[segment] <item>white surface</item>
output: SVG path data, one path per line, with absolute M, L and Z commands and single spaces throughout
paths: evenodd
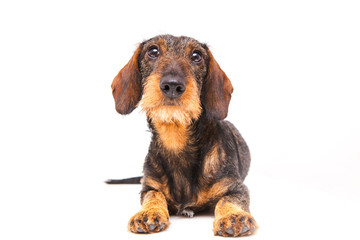
M 248 143 L 252 154 L 252 166 L 246 183 L 251 191 L 251 210 L 261 227 L 254 239 L 317 239 L 322 238 L 359 239 L 357 227 L 359 213 L 360 187 L 359 165 L 360 155 L 360 70 L 360 10 L 358 1 L 241 1 L 237 2 L 187 1 L 172 3 L 168 1 L 97 1 L 62 1 L 57 3 L 50 1 L 1 1 L 0 6 L 0 114 L 0 239 L 170 239 L 174 238 L 205 239 L 212 237 L 212 216 L 197 216 L 191 220 L 173 216 L 169 230 L 156 235 L 132 235 L 125 230 L 130 216 L 139 210 L 139 186 L 107 186 L 101 182 L 106 179 L 141 175 L 142 163 L 150 141 L 144 116 L 136 111 L 130 116 L 122 117 L 115 112 L 110 86 L 112 79 L 130 58 L 138 42 L 161 33 L 190 36 L 209 44 L 216 59 L 232 81 L 235 89 L 230 107 L 228 119 L 236 125 Z

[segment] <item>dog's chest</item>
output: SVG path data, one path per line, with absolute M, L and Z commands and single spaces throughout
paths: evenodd
M 182 212 L 187 209 L 191 209 L 195 211 L 199 211 L 207 209 L 212 207 L 212 201 L 225 193 L 228 189 L 228 187 L 233 180 L 229 178 L 225 178 L 215 182 L 209 183 L 210 180 L 203 176 L 202 176 L 197 179 L 193 179 L 182 176 L 181 177 L 175 173 L 176 177 L 168 182 L 170 183 L 163 187 L 167 189 L 165 195 L 168 201 L 169 209 L 174 213 L 179 214 L 183 214 Z
M 167 176 L 166 182 L 163 186 L 164 191 L 170 207 L 174 212 L 178 213 L 182 211 L 188 207 L 195 209 L 200 209 L 208 203 L 211 199 L 213 195 L 212 193 L 216 193 L 218 191 L 213 188 L 213 184 L 208 184 L 209 180 L 206 176 L 203 175 L 203 169 L 196 169 L 198 168 L 188 169 L 177 167 L 179 168 L 174 168 L 172 173 Z M 216 186 L 217 188 L 221 186 Z
M 191 201 L 195 193 L 194 188 L 196 184 L 197 180 L 197 178 L 196 174 L 192 174 L 193 171 L 192 168 L 188 168 L 184 166 L 177 166 L 172 168 L 172 172 L 167 173 L 169 192 L 173 200 L 178 203 L 185 203 Z

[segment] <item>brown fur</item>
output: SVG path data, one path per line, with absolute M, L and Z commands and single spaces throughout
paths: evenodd
M 208 70 L 208 75 L 206 79 L 206 83 L 204 86 L 204 99 L 205 107 L 209 113 L 217 119 L 224 119 L 227 115 L 228 108 L 233 90 L 233 87 L 229 79 L 219 66 L 215 59 L 209 51 L 210 60 Z
M 142 202 L 142 206 L 141 210 L 130 219 L 128 226 L 128 230 L 132 232 L 140 232 L 145 233 L 154 232 L 158 232 L 167 228 L 169 224 L 169 215 L 166 200 L 163 194 L 159 192 L 153 191 L 149 191 L 144 197 Z
M 253 234 L 257 228 L 257 224 L 250 214 L 248 189 L 243 183 L 249 169 L 250 155 L 247 145 L 235 127 L 229 122 L 223 120 L 226 118 L 233 88 L 229 79 L 221 69 L 207 46 L 191 38 L 162 35 L 142 42 L 128 63 L 114 79 L 112 86 L 117 111 L 122 114 L 129 114 L 138 104 L 146 114 L 152 135 L 152 139 L 144 165 L 144 173 L 141 196 L 142 209 L 130 219 L 128 229 L 136 233 L 150 233 L 164 230 L 169 224 L 169 213 L 191 217 L 197 212 L 209 209 L 215 211 L 214 234 L 224 236 L 241 236 Z M 162 82 L 169 79 L 179 85 L 183 91 L 173 98 L 161 86 Z
M 154 121 L 154 125 L 158 133 L 159 133 L 159 137 L 162 144 L 167 150 L 172 152 L 177 153 L 183 149 L 188 141 L 188 132 L 187 125 L 180 123 L 165 123 L 157 121 Z
M 141 46 L 139 46 L 134 55 L 125 66 L 117 75 L 114 79 L 112 85 L 111 85 L 114 98 L 116 102 L 116 110 L 121 114 L 127 114 L 131 112 L 135 108 L 137 103 L 140 99 L 142 90 L 141 81 L 141 77 L 138 65 L 137 59 L 139 54 L 141 50 Z
M 219 148 L 217 144 L 214 144 L 213 148 L 212 149 L 206 157 L 205 159 L 204 170 L 204 175 L 207 176 L 212 174 L 216 172 L 219 167 L 219 166 L 221 163 L 220 159 L 224 159 L 225 155 L 221 148 Z
M 162 93 L 158 86 L 162 75 L 155 73 L 146 78 L 144 84 L 144 89 L 143 96 L 140 103 L 142 110 L 146 112 L 148 117 L 152 120 L 158 121 L 166 123 L 179 123 L 183 125 L 189 125 L 193 119 L 197 119 L 201 113 L 201 105 L 199 97 L 200 93 L 196 86 L 195 79 L 189 77 L 186 82 L 187 84 L 187 90 L 178 102 L 172 102 L 172 105 L 167 105 L 168 99 L 165 98 Z
M 215 183 L 208 189 L 204 189 L 201 191 L 198 194 L 195 206 L 201 206 L 205 205 L 210 201 L 213 199 L 217 199 L 219 198 L 228 190 L 227 187 L 233 179 L 229 178 L 225 178 L 220 181 Z
M 230 196 L 226 196 L 221 199 L 217 204 L 215 208 L 215 214 L 214 229 L 213 227 L 214 234 L 227 237 L 228 236 L 245 236 L 253 234 L 258 228 L 257 224 L 253 217 L 251 216 L 249 212 L 242 209 L 241 204 L 238 203 L 238 199 Z

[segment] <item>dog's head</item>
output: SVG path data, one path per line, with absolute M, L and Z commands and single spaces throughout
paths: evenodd
M 189 123 L 200 116 L 203 110 L 207 117 L 218 120 L 223 119 L 227 116 L 228 108 L 233 88 L 230 81 L 215 60 L 207 46 L 189 37 L 176 37 L 169 35 L 162 35 L 150 39 L 141 43 L 130 60 L 118 74 L 114 79 L 112 85 L 113 95 L 115 100 L 116 110 L 121 114 L 130 114 L 139 104 L 143 109 L 149 118 L 167 123 L 172 122 Z

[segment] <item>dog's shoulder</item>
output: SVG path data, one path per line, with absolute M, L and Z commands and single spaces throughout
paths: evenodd
M 217 179 L 229 176 L 239 177 L 243 180 L 246 176 L 249 169 L 250 163 L 250 152 L 248 147 L 245 141 L 235 126 L 231 122 L 224 120 L 217 122 L 213 141 L 207 147 L 206 153 L 203 159 L 203 172 L 205 176 L 209 176 L 211 177 L 216 176 Z

